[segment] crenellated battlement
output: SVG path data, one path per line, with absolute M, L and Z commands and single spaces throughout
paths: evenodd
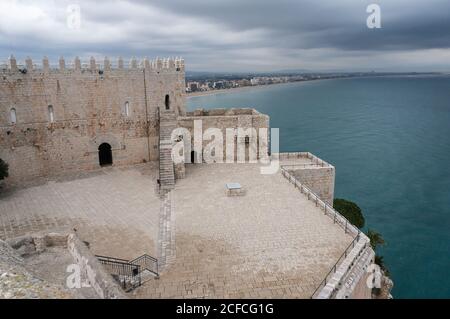
M 4 74 L 11 74 L 20 73 L 24 74 L 41 73 L 81 73 L 88 72 L 95 73 L 99 72 L 101 74 L 105 72 L 118 71 L 137 71 L 162 72 L 166 71 L 185 72 L 185 66 L 184 59 L 178 57 L 160 58 L 158 57 L 152 60 L 145 58 L 138 61 L 134 56 L 127 62 L 121 57 L 111 61 L 107 56 L 103 59 L 102 63 L 98 63 L 93 56 L 87 62 L 82 62 L 79 57 L 75 57 L 72 62 L 66 62 L 65 57 L 60 57 L 57 63 L 51 64 L 46 55 L 39 64 L 35 64 L 31 58 L 27 57 L 23 63 L 18 62 L 12 54 L 6 63 L 0 64 L 0 72 Z

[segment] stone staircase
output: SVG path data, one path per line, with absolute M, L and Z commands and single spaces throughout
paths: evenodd
M 176 115 L 174 111 L 166 110 L 160 110 L 160 129 L 159 152 L 159 170 L 160 190 L 162 194 L 174 188 L 175 183 L 175 179 L 174 166 L 172 159 L 172 147 L 171 134 L 173 130 L 177 127 L 177 119 Z

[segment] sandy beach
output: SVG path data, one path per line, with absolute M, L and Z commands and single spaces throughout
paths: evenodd
M 303 82 L 307 82 L 305 81 L 299 81 L 295 82 L 292 82 L 278 83 L 263 85 L 249 86 L 226 89 L 222 89 L 205 91 L 194 92 L 190 93 L 186 93 L 187 98 L 199 96 L 203 96 L 219 94 L 230 93 L 235 93 L 235 92 L 251 90 L 264 88 L 270 86 L 283 85 L 296 83 Z

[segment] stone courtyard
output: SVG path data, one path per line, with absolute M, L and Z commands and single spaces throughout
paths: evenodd
M 0 200 L 0 239 L 7 239 L 33 232 L 75 228 L 79 238 L 88 242 L 93 253 L 130 260 L 145 253 L 157 257 L 160 262 L 160 279 L 148 281 L 131 294 L 134 298 L 309 298 L 353 238 L 337 225 L 309 200 L 295 189 L 279 172 L 273 175 L 260 175 L 259 164 L 186 164 L 186 178 L 177 181 L 175 188 L 163 199 L 156 191 L 157 167 L 149 163 L 125 168 L 109 168 L 4 193 Z M 239 182 L 245 190 L 245 196 L 227 197 L 224 186 L 231 182 Z
M 76 175 L 69 178 L 51 181 L 41 185 L 10 191 L 0 195 L 0 239 L 8 239 L 39 231 L 76 230 L 79 237 L 90 244 L 91 250 L 96 254 L 128 259 L 134 258 L 145 253 L 156 256 L 156 244 L 158 232 L 158 222 L 160 207 L 159 195 L 155 192 L 156 182 L 156 168 L 151 163 L 127 168 L 106 168 L 93 172 Z

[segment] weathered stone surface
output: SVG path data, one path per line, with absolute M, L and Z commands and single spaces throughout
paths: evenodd
M 49 69 L 47 64 L 45 71 L 37 69 L 22 73 L 13 68 L 0 71 L 0 157 L 10 165 L 10 175 L 5 184 L 14 185 L 37 178 L 99 168 L 98 148 L 101 143 L 111 144 L 114 165 L 134 164 L 158 159 L 158 127 L 157 109 L 165 107 L 165 96 L 169 95 L 171 108 L 178 114 L 184 114 L 184 62 L 177 61 L 178 68 L 173 64 L 169 67 L 157 69 L 152 66 L 148 68 L 113 69 L 101 74 L 91 62 L 91 69 L 83 69 L 78 72 L 72 69 Z M 15 109 L 17 122 L 11 123 L 11 109 Z M 50 123 L 49 106 L 54 110 L 54 121 Z M 125 114 L 125 102 L 129 102 L 129 115 Z
M 35 277 L 25 268 L 23 259 L 5 242 L 0 239 L 0 299 L 33 298 L 45 299 L 52 298 L 65 299 L 70 298 L 74 298 L 74 295 L 67 289 L 60 285 L 51 284 Z

